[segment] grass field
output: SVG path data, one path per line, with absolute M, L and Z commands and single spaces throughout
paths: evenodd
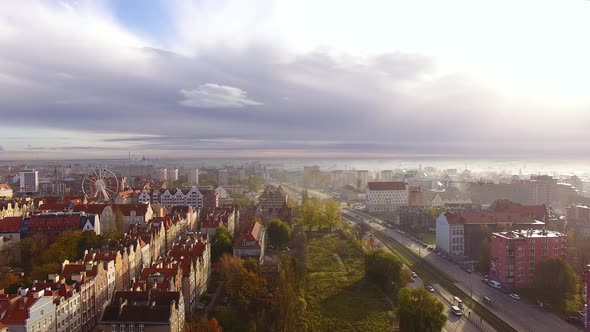
M 391 309 L 391 304 L 385 299 L 383 294 L 379 289 L 364 281 L 364 254 L 351 240 L 341 237 L 335 233 L 326 234 L 322 233 L 312 235 L 309 241 L 307 259 L 308 279 L 306 293 L 308 303 L 307 318 L 311 331 L 390 331 L 388 313 Z

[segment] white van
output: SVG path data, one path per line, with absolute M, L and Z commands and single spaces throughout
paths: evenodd
M 454 315 L 458 316 L 462 316 L 462 311 L 459 307 L 455 306 L 451 306 L 451 311 L 452 311 Z
M 500 289 L 501 287 L 501 283 L 497 281 L 491 280 L 487 283 L 491 286 L 497 289 Z

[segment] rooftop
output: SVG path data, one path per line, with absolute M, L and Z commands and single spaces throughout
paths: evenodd
M 368 182 L 368 186 L 369 190 L 405 190 L 406 188 L 406 183 L 404 182 Z
M 554 238 L 565 237 L 566 235 L 555 231 L 541 230 L 526 229 L 524 230 L 517 230 L 513 231 L 492 233 L 493 236 L 498 237 L 509 239 L 513 239 L 536 238 Z

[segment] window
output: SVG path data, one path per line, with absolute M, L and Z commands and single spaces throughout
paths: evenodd
M 117 332 L 118 330 L 117 326 L 116 324 L 112 324 L 111 327 L 111 331 L 113 332 Z
M 144 324 L 139 324 L 139 331 L 137 332 L 144 332 Z

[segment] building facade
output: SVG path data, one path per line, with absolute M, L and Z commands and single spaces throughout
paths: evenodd
M 264 226 L 257 222 L 253 222 L 246 230 L 246 231 L 237 238 L 233 247 L 233 252 L 234 256 L 242 258 L 253 258 L 262 263 L 264 259 L 264 255 L 266 242 L 266 230 Z
M 367 201 L 367 208 L 370 213 L 392 213 L 400 206 L 408 206 L 408 194 L 405 182 L 368 182 Z
M 39 192 L 39 178 L 38 171 L 32 169 L 29 170 L 25 170 L 20 172 L 20 187 L 19 191 L 24 193 L 29 192 Z
M 190 169 L 188 172 L 188 183 L 191 185 L 198 186 L 199 182 L 199 170 L 197 169 Z
M 552 231 L 527 229 L 529 230 L 524 230 L 494 233 L 492 235 L 490 245 L 490 271 L 489 275 L 491 279 L 498 281 L 507 289 L 525 288 L 534 282 L 535 273 L 535 269 L 538 264 L 550 258 L 564 258 L 566 250 L 566 236 L 561 233 Z

